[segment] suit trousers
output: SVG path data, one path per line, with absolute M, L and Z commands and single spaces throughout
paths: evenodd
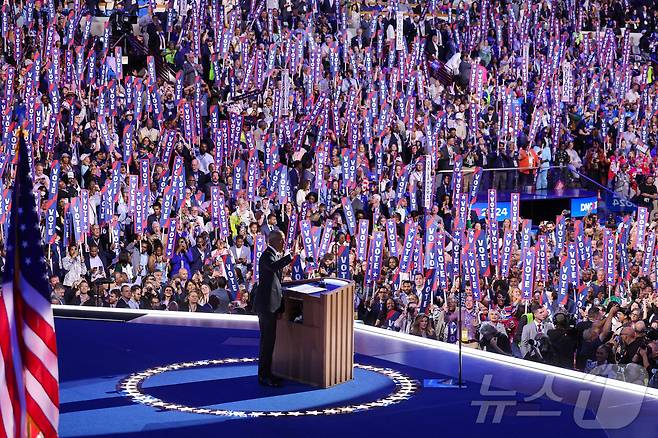
M 268 378 L 272 376 L 272 360 L 276 337 L 277 313 L 273 312 L 258 313 L 260 336 L 258 374 L 259 378 Z

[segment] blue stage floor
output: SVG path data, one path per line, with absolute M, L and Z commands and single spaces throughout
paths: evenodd
M 464 357 L 465 375 L 468 381 L 465 389 L 443 387 L 438 380 L 457 373 L 454 351 L 440 350 L 400 338 L 381 335 L 367 328 L 357 329 L 355 362 L 363 367 L 355 369 L 355 380 L 326 390 L 290 382 L 278 389 L 260 387 L 256 382 L 257 363 L 253 361 L 213 364 L 170 370 L 141 378 L 140 391 L 145 402 L 137 402 L 119 388 L 127 377 L 154 367 L 208 360 L 253 358 L 257 356 L 258 336 L 253 320 L 223 323 L 224 327 L 188 327 L 177 325 L 58 318 L 56 322 L 60 365 L 61 410 L 60 435 L 65 437 L 84 436 L 251 436 L 265 433 L 269 436 L 311 437 L 338 436 L 380 437 L 384 435 L 405 436 L 420 434 L 432 436 L 453 433 L 463 436 L 495 436 L 571 437 L 658 436 L 655 415 L 658 411 L 658 399 L 652 396 L 619 398 L 619 389 L 611 389 L 617 396 L 614 403 L 627 402 L 629 407 L 616 406 L 627 413 L 639 408 L 637 418 L 619 430 L 582 429 L 574 395 L 578 380 L 567 376 L 552 380 L 556 397 L 544 395 L 525 401 L 541 387 L 538 371 L 468 355 Z M 387 397 L 396 387 L 395 382 L 374 368 L 393 370 L 420 383 L 418 390 L 390 405 L 365 407 L 370 402 Z M 169 410 L 148 405 L 155 399 L 192 410 L 244 412 L 285 412 L 279 416 L 240 417 Z M 505 389 L 507 394 L 488 394 L 481 386 L 485 373 L 494 374 L 490 391 Z M 592 408 L 588 407 L 583 418 L 590 426 L 599 427 L 605 419 L 596 419 Z M 332 408 L 354 406 L 353 411 L 338 413 Z M 483 417 L 482 404 L 493 404 Z M 500 406 L 500 417 L 495 416 L 496 404 Z M 316 412 L 313 416 L 289 413 Z M 207 320 L 197 324 L 212 325 Z

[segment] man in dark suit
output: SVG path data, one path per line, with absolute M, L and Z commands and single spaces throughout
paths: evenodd
M 440 206 L 444 196 L 449 195 L 447 196 L 452 197 L 452 190 L 450 186 L 450 176 L 445 174 L 442 178 L 441 182 L 438 186 L 436 190 L 436 201 Z
M 54 275 L 63 280 L 65 274 L 62 265 L 62 261 L 65 256 L 62 249 L 59 238 L 58 237 L 56 242 L 50 245 L 50 249 L 49 256 L 51 263 L 49 264 L 50 272 L 51 277 Z
M 442 50 L 442 44 L 440 40 L 442 34 L 434 32 L 432 36 L 431 41 L 426 45 L 425 49 L 428 59 L 433 60 L 439 58 Z
M 271 368 L 276 335 L 277 318 L 280 313 L 282 304 L 282 291 L 281 287 L 282 269 L 292 262 L 292 256 L 288 253 L 282 256 L 285 240 L 283 232 L 277 230 L 271 232 L 268 238 L 268 246 L 260 257 L 259 264 L 259 284 L 255 290 L 254 307 L 259 319 L 260 339 L 258 381 L 260 385 L 275 387 L 280 386 L 281 380 L 272 375 Z
M 271 232 L 276 231 L 280 229 L 277 224 L 277 217 L 274 213 L 270 213 L 267 217 L 267 221 L 261 226 L 261 233 L 263 233 L 267 238 Z
M 103 234 L 99 225 L 95 224 L 91 226 L 91 235 L 89 236 L 88 243 L 89 245 L 94 244 L 98 247 L 100 255 L 101 253 L 105 259 L 111 258 L 111 247 L 109 241 L 109 237 L 107 233 Z
M 154 15 L 152 23 L 147 26 L 147 33 L 149 37 L 148 42 L 148 48 L 152 54 L 160 54 L 162 50 L 164 50 L 166 46 L 166 41 L 164 32 L 160 23 L 156 16 Z
M 360 27 L 356 29 L 356 35 L 352 38 L 351 42 L 351 46 L 354 50 L 354 48 L 361 50 L 367 45 L 367 41 L 363 35 L 363 31 Z
M 209 252 L 206 244 L 206 240 L 203 235 L 199 235 L 196 239 L 196 245 L 192 247 L 191 251 L 192 253 L 192 262 L 190 267 L 192 271 L 192 273 L 196 273 L 202 269 Z

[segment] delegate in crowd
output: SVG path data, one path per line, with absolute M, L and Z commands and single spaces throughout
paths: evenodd
M 356 309 L 360 319 L 383 328 L 579 369 L 655 386 L 658 298 L 656 294 L 655 229 L 657 117 L 658 103 L 652 65 L 658 10 L 651 1 L 431 1 L 416 5 L 394 2 L 289 1 L 227 2 L 209 0 L 169 1 L 161 13 L 153 1 L 136 28 L 113 25 L 126 15 L 114 14 L 98 35 L 92 33 L 95 2 L 26 0 L 3 5 L 0 17 L 3 41 L 0 80 L 2 99 L 1 217 L 7 217 L 19 134 L 27 139 L 40 214 L 53 303 L 198 312 L 250 313 L 250 292 L 258 280 L 257 260 L 271 231 L 280 229 L 297 257 L 284 276 L 291 279 L 336 275 L 357 283 Z M 601 222 L 595 213 L 578 220 L 566 213 L 539 225 L 519 216 L 519 191 L 585 186 L 610 190 L 639 207 L 633 215 Z M 512 219 L 497 220 L 496 201 L 512 200 Z M 488 199 L 483 218 L 470 207 L 479 194 Z

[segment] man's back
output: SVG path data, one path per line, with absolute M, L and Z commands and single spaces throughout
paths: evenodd
M 228 306 L 232 299 L 230 294 L 227 289 L 223 288 L 218 288 L 210 292 L 210 295 L 217 297 L 218 301 L 218 306 L 216 310 L 217 313 L 228 313 Z
M 574 355 L 576 347 L 575 329 L 569 330 L 561 328 L 558 328 L 553 330 L 549 330 L 547 334 L 553 349 L 555 355 L 553 363 L 558 366 L 571 369 L 574 364 Z

